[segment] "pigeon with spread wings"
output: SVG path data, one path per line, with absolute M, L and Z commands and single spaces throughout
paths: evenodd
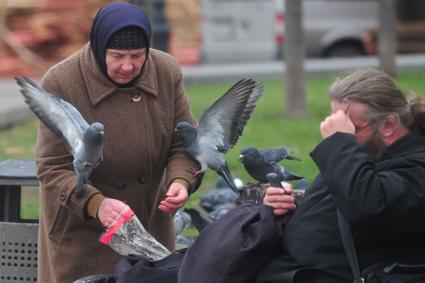
M 72 105 L 64 100 L 45 91 L 33 81 L 25 77 L 17 77 L 16 80 L 21 87 L 21 94 L 25 97 L 25 101 L 34 114 L 59 137 L 63 139 L 68 150 L 73 155 L 73 164 L 77 179 L 77 185 L 75 191 L 77 198 L 81 197 L 85 184 L 94 168 L 98 165 L 102 158 L 104 138 L 104 128 L 102 124 L 98 122 L 89 125 L 78 110 Z
M 235 84 L 222 96 L 203 112 L 197 128 L 187 122 L 179 122 L 176 126 L 176 132 L 182 137 L 184 145 L 188 153 L 200 163 L 200 170 L 191 169 L 192 173 L 196 175 L 206 171 L 208 167 L 212 169 L 222 176 L 234 191 L 239 192 L 235 185 L 226 161 L 225 162 L 224 154 L 235 145 L 256 105 L 256 103 L 263 93 L 264 86 L 251 79 L 242 79 Z

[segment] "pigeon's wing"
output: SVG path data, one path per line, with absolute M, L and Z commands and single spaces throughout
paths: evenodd
M 16 80 L 18 84 L 22 87 L 21 92 L 30 108 L 35 115 L 59 137 L 63 139 L 69 150 L 72 155 L 75 155 L 76 148 L 81 142 L 83 133 L 89 126 L 76 108 L 64 100 L 45 91 L 33 81 L 25 77 L 17 77 Z
M 269 164 L 271 163 L 278 162 L 284 159 L 299 160 L 298 158 L 288 155 L 294 151 L 291 148 L 287 147 L 282 147 L 278 148 L 266 149 L 260 150 L 260 153 L 264 156 L 265 162 Z
M 243 130 L 255 107 L 258 100 L 261 96 L 263 94 L 264 86 L 262 83 L 261 84 L 257 84 L 253 90 L 249 98 L 245 108 L 239 120 L 238 131 L 238 137 L 237 135 L 235 142 L 234 140 L 233 146 L 235 144 L 239 136 L 241 136 L 243 132 Z
M 257 85 L 255 81 L 251 79 L 242 79 L 235 84 L 222 96 L 204 111 L 199 121 L 198 132 L 198 137 L 202 143 L 213 144 L 217 147 L 218 145 L 221 152 L 226 152 L 233 147 L 242 133 L 243 127 L 249 117 L 248 111 L 246 110 L 247 104 L 250 100 L 250 97 Z M 251 113 L 254 107 L 252 105 L 248 108 L 252 108 Z M 255 106 L 255 101 L 252 102 Z

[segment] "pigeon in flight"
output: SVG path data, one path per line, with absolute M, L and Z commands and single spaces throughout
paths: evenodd
M 196 128 L 188 122 L 179 122 L 176 126 L 175 131 L 182 137 L 185 148 L 190 155 L 200 163 L 200 170 L 190 169 L 194 175 L 205 172 L 209 167 L 215 171 L 226 180 L 229 185 L 235 192 L 239 191 L 234 181 L 224 157 L 224 154 L 235 145 L 256 105 L 257 100 L 260 98 L 263 92 L 264 86 L 251 79 L 242 79 L 235 84 L 223 95 L 204 111 L 199 121 L 199 126 Z
M 73 164 L 77 179 L 77 186 L 75 190 L 77 198 L 81 197 L 83 192 L 84 186 L 92 171 L 100 162 L 102 157 L 104 138 L 104 127 L 99 121 L 89 125 L 76 108 L 64 100 L 45 91 L 33 81 L 25 77 L 16 77 L 17 84 L 21 86 L 21 94 L 25 97 L 25 101 L 29 106 L 30 110 L 48 127 L 59 137 L 63 139 L 68 150 L 73 156 Z
M 286 147 L 269 149 L 259 150 L 253 147 L 248 147 L 241 150 L 240 161 L 244 166 L 247 172 L 251 177 L 260 182 L 265 183 L 270 182 L 267 178 L 267 173 L 276 173 L 278 176 L 280 181 L 289 181 L 302 179 L 302 177 L 295 174 L 286 169 L 278 163 L 280 161 L 284 159 L 293 160 L 299 160 L 298 158 L 293 156 L 289 155 L 292 151 L 291 149 Z

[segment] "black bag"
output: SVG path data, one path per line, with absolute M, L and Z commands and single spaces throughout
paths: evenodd
M 272 207 L 262 205 L 244 204 L 230 211 L 216 222 L 212 223 L 203 230 L 193 244 L 188 250 L 181 265 L 178 276 L 178 282 L 185 283 L 230 283 L 248 282 L 253 278 L 257 271 L 280 252 L 281 226 L 275 220 Z
M 117 283 L 177 283 L 177 274 L 182 260 L 187 249 L 183 249 L 174 252 L 162 260 L 154 262 L 142 256 L 132 256 L 122 259 L 117 265 L 114 274 Z
M 363 278 L 364 278 L 366 283 L 425 283 L 425 260 L 423 259 L 421 260 L 414 260 L 401 262 L 389 263 L 384 264 L 382 263 L 371 266 L 367 268 L 362 271 Z
M 348 260 L 354 276 L 354 283 L 399 283 L 425 283 L 425 258 L 410 260 L 406 260 L 401 262 L 383 263 L 379 263 L 366 268 L 360 273 L 360 266 L 358 261 L 357 254 L 352 237 L 349 224 L 340 211 L 337 208 L 337 218 L 341 237 Z

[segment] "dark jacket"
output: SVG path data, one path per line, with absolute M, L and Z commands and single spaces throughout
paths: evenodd
M 76 199 L 72 191 L 77 183 L 72 165 L 72 157 L 66 149 L 62 140 L 41 123 L 38 133 L 36 159 L 41 186 L 40 193 L 41 210 L 39 232 L 39 282 L 66 283 L 88 275 L 112 272 L 120 256 L 109 247 L 100 243 L 98 238 L 104 229 L 98 220 L 90 219 L 85 215 L 87 202 L 91 196 L 100 192 L 106 197 L 114 198 L 125 202 L 132 208 L 144 226 L 153 236 L 170 249 L 174 248 L 175 236 L 172 214 L 158 211 L 158 204 L 164 197 L 168 185 L 176 178 L 185 179 L 191 186 L 192 191 L 196 189 L 198 182 L 187 170 L 197 166 L 196 162 L 187 155 L 182 144 L 173 134 L 176 123 L 180 121 L 195 122 L 189 110 L 189 102 L 184 93 L 181 70 L 176 60 L 167 53 L 151 49 L 143 73 L 137 80 L 134 87 L 126 89 L 119 89 L 100 72 L 89 46 L 88 44 L 70 57 L 49 70 L 42 81 L 44 88 L 74 105 L 90 123 L 98 121 L 105 125 L 105 136 L 103 160 L 93 172 L 90 179 L 91 185 L 87 186 L 81 199 Z M 141 96 L 140 100 L 133 101 L 134 96 Z
M 425 255 L 425 173 L 425 137 L 410 135 L 405 136 L 388 147 L 381 159 L 375 164 L 368 160 L 368 156 L 357 142 L 354 135 L 338 133 L 322 141 L 310 154 L 321 171 L 307 192 L 305 198 L 299 205 L 284 229 L 283 244 L 286 254 L 270 264 L 275 270 L 278 266 L 282 273 L 290 273 L 296 269 L 304 267 L 315 269 L 314 276 L 305 276 L 306 280 L 301 279 L 295 282 L 352 282 L 352 275 L 342 243 L 336 216 L 337 206 L 352 227 L 355 244 L 358 252 L 360 264 L 362 268 L 381 261 L 414 257 L 419 254 Z M 333 277 L 321 281 L 321 275 Z M 271 280 L 264 280 L 260 282 L 280 282 Z

